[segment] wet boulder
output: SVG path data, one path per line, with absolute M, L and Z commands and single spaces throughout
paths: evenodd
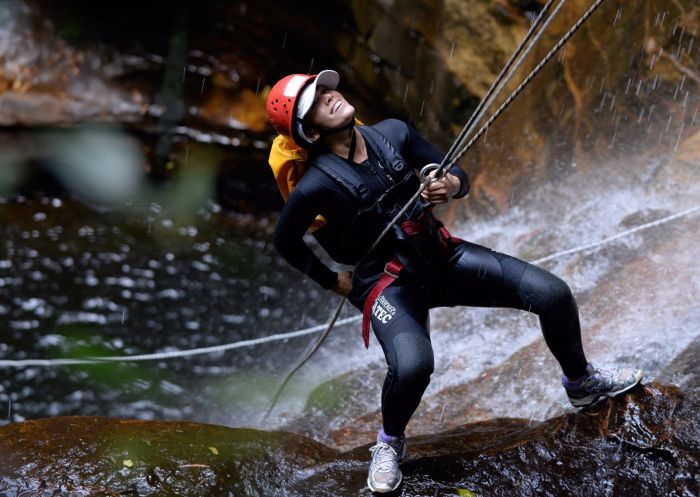
M 183 422 L 164 422 L 125 420 L 95 417 L 55 417 L 9 425 L 1 429 L 0 440 L 0 495 L 22 495 L 24 491 L 36 496 L 61 495 L 79 496 L 150 495 L 206 496 L 247 495 L 277 495 L 307 468 L 317 466 L 320 462 L 334 460 L 336 453 L 317 442 L 287 433 L 274 433 Z
M 681 387 L 688 399 L 696 402 L 700 402 L 700 373 L 697 366 L 697 359 L 700 353 L 700 337 L 697 337 L 689 343 L 685 349 L 667 366 L 662 371 L 657 378 L 658 381 L 672 383 Z
M 24 422 L 0 428 L 0 491 L 7 495 L 72 495 L 79 496 L 136 495 L 222 496 L 235 495 L 336 496 L 369 495 L 365 485 L 368 445 L 341 453 L 300 435 L 179 422 L 126 421 L 105 418 L 65 417 Z M 425 496 L 487 495 L 491 496 L 696 495 L 700 492 L 700 430 L 698 406 L 675 387 L 653 383 L 626 395 L 578 413 L 572 413 L 539 423 L 521 419 L 497 419 L 466 425 L 447 432 L 410 438 L 409 456 L 403 466 L 404 482 L 396 495 Z

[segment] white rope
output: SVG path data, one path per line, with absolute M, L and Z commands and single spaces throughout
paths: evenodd
M 50 359 L 0 360 L 0 368 L 49 367 L 57 366 L 123 362 L 135 362 L 161 360 L 221 352 L 234 349 L 248 347 L 280 340 L 284 340 L 312 334 L 326 329 L 328 324 L 323 324 L 304 329 L 221 345 L 183 350 L 130 356 L 91 357 L 82 359 Z M 659 219 L 621 232 L 613 236 L 601 240 L 562 251 L 534 260 L 531 264 L 539 264 L 562 257 L 595 249 L 643 230 L 658 226 L 700 212 L 700 205 Z M 352 323 L 362 319 L 362 315 L 357 315 L 337 321 L 335 325 L 343 325 Z
M 534 264 L 540 264 L 547 261 L 568 255 L 593 249 L 605 245 L 614 241 L 631 235 L 637 232 L 663 224 L 673 221 L 681 217 L 685 217 L 700 211 L 700 205 L 678 213 L 664 217 L 654 221 L 646 223 L 619 233 L 613 236 L 591 243 L 570 249 L 555 253 L 531 262 Z
M 240 348 L 253 346 L 274 341 L 290 339 L 318 332 L 326 329 L 327 323 L 308 328 L 264 337 L 215 346 L 140 355 L 126 356 L 91 357 L 83 359 L 54 359 L 44 360 L 38 359 L 16 360 L 0 360 L 0 367 L 13 367 L 18 368 L 34 366 L 41 367 L 68 365 L 93 364 L 108 362 L 135 362 L 168 359 L 220 352 Z M 356 315 L 336 322 L 336 325 L 345 325 L 360 320 L 362 316 Z

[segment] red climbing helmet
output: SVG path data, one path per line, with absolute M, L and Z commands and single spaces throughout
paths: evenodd
M 317 85 L 321 85 L 330 89 L 335 89 L 339 81 L 339 76 L 337 72 L 332 70 L 324 70 L 316 75 L 298 74 L 288 75 L 277 82 L 268 93 L 266 108 L 269 119 L 273 127 L 278 133 L 291 137 L 296 144 L 302 147 L 310 147 L 312 143 L 305 134 L 303 128 L 303 119 L 313 104 Z

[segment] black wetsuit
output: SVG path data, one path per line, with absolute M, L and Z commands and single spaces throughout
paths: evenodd
M 390 435 L 401 435 L 420 401 L 434 367 L 432 348 L 426 324 L 430 308 L 441 306 L 507 307 L 530 311 L 538 315 L 546 342 L 568 377 L 577 378 L 585 374 L 587 362 L 581 344 L 579 318 L 575 300 L 567 284 L 549 272 L 517 259 L 468 242 L 452 243 L 447 250 L 435 237 L 426 236 L 416 247 L 406 250 L 389 235 L 362 266 L 355 269 L 350 302 L 360 309 L 387 262 L 399 251 L 408 269 L 376 299 L 372 317 L 372 328 L 384 351 L 388 367 L 382 394 L 383 431 Z M 335 285 L 338 276 L 319 260 L 301 239 L 318 214 L 325 216 L 330 234 L 328 252 L 339 262 L 355 265 L 387 222 L 371 212 L 358 220 L 358 213 L 367 207 L 320 168 L 311 167 L 291 194 L 279 219 L 274 242 L 280 253 L 295 267 L 327 289 Z M 387 139 L 409 167 L 418 170 L 428 163 L 441 161 L 442 155 L 409 126 L 399 120 L 386 120 L 371 127 Z M 377 141 L 366 127 L 359 127 L 368 145 L 368 160 L 361 165 L 344 160 L 339 168 L 352 167 L 362 177 L 371 197 L 377 198 L 391 187 L 391 180 L 381 171 L 387 162 L 372 144 Z M 461 188 L 455 199 L 466 195 L 469 185 L 466 175 L 458 166 L 450 171 L 460 179 Z M 407 189 L 415 191 L 419 184 L 418 178 L 408 181 Z M 399 192 L 396 201 L 405 201 L 410 192 Z M 422 213 L 418 207 L 410 216 L 417 217 Z

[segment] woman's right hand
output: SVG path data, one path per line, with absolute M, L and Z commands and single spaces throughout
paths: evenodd
M 341 296 L 346 297 L 348 296 L 352 289 L 352 272 L 343 271 L 338 273 L 338 276 L 336 284 L 331 290 Z

